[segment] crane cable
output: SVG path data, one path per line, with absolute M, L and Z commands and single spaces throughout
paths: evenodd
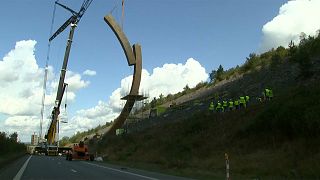
M 42 128 L 44 116 L 44 105 L 45 101 L 46 87 L 48 72 L 48 68 L 49 58 L 51 46 L 51 41 L 48 41 L 48 45 L 46 61 L 45 70 L 43 85 L 42 103 L 41 110 L 40 128 L 40 131 L 39 136 L 41 140 L 42 138 Z M 53 13 L 51 23 L 49 38 L 51 36 L 53 29 L 54 22 L 56 9 L 56 3 L 54 3 Z M 55 1 L 57 2 L 60 0 Z
M 122 30 L 123 30 L 124 16 L 124 0 L 122 0 L 122 12 L 121 25 Z
M 121 4 L 122 8 L 121 19 L 121 28 L 123 31 L 124 17 L 124 0 L 120 0 L 122 1 Z M 114 6 L 110 11 L 109 14 L 113 14 L 113 11 L 117 9 L 118 8 L 118 4 L 116 2 Z

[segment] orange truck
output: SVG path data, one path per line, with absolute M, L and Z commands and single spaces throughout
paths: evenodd
M 83 143 L 85 142 L 81 141 L 80 140 L 79 144 L 74 144 L 71 150 L 69 150 L 66 154 L 66 160 L 67 160 L 71 161 L 75 159 L 78 160 L 88 160 L 93 161 L 94 159 L 94 155 L 90 154 L 89 154 L 88 150 L 88 146 Z

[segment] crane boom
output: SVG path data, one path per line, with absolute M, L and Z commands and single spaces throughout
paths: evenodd
M 71 24 L 71 28 L 69 34 L 63 62 L 60 74 L 60 76 L 57 93 L 54 107 L 51 114 L 51 121 L 49 126 L 48 131 L 45 137 L 47 140 L 47 144 L 52 145 L 54 145 L 56 140 L 57 126 L 59 122 L 58 121 L 58 117 L 60 113 L 60 107 L 61 103 L 67 84 L 64 82 L 67 69 L 67 66 L 73 38 L 75 28 L 77 27 L 77 24 L 93 0 L 84 0 L 84 1 L 78 13 L 77 13 L 69 8 L 61 4 L 56 2 L 56 4 L 57 4 L 68 10 L 73 14 L 49 39 L 49 41 L 51 41 L 56 37 L 63 31 Z
M 78 13 L 77 13 L 73 10 L 66 6 L 61 4 L 56 1 L 55 3 L 59 5 L 65 9 L 69 11 L 73 14 L 56 32 L 49 38 L 49 41 L 51 41 L 67 28 L 71 23 L 76 24 L 78 23 L 85 12 L 90 5 L 93 0 L 85 0 L 82 5 Z

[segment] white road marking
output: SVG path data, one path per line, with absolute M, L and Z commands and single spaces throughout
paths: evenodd
M 102 168 L 103 168 L 119 172 L 132 175 L 135 176 L 141 177 L 146 179 L 155 180 L 160 180 L 155 178 L 150 177 L 137 174 L 133 173 L 120 170 L 108 167 L 95 164 L 86 162 L 82 162 L 84 163 L 95 166 Z
M 77 171 L 73 169 L 70 170 L 75 173 L 77 172 Z
M 31 159 L 32 155 L 25 161 L 25 162 L 21 168 L 13 179 L 14 180 L 20 180 L 22 176 L 22 175 L 26 168 L 30 159 Z

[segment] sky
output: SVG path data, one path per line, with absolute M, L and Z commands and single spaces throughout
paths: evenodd
M 183 90 L 185 86 L 194 87 L 200 82 L 208 81 L 209 73 L 221 64 L 226 69 L 243 64 L 247 56 L 252 52 L 261 53 L 281 45 L 286 47 L 291 40 L 298 42 L 300 33 L 304 32 L 308 35 L 315 35 L 320 26 L 320 22 L 317 18 L 320 14 L 320 0 L 241 0 L 160 0 L 125 0 L 123 28 L 131 44 L 138 43 L 142 46 L 142 59 L 143 69 L 140 93 L 152 98 L 161 95 L 173 94 Z M 115 36 L 103 19 L 110 11 L 120 25 L 121 23 L 121 0 L 94 0 L 76 27 L 68 64 L 66 81 L 69 85 L 66 97 L 63 101 L 63 107 L 67 101 L 67 109 L 62 109 L 63 117 L 67 117 L 68 123 L 60 125 L 60 136 L 70 136 L 77 132 L 93 128 L 100 124 L 111 121 L 118 115 L 124 102 L 120 100 L 128 91 L 132 79 L 133 67 L 129 67 L 122 49 Z M 9 133 L 18 132 L 20 140 L 24 142 L 30 142 L 31 134 L 39 132 L 41 101 L 43 90 L 44 69 L 47 57 L 48 42 L 53 14 L 54 0 L 3 0 L 0 9 L 0 130 Z M 69 27 L 52 41 L 49 57 L 49 71 L 46 91 L 45 114 L 43 134 L 45 134 L 50 121 L 48 117 L 52 110 L 54 102 L 68 34 Z M 71 14 L 57 5 L 54 18 L 53 31 L 60 27 Z M 60 0 L 59 2 L 78 11 L 83 1 L 75 0 Z

